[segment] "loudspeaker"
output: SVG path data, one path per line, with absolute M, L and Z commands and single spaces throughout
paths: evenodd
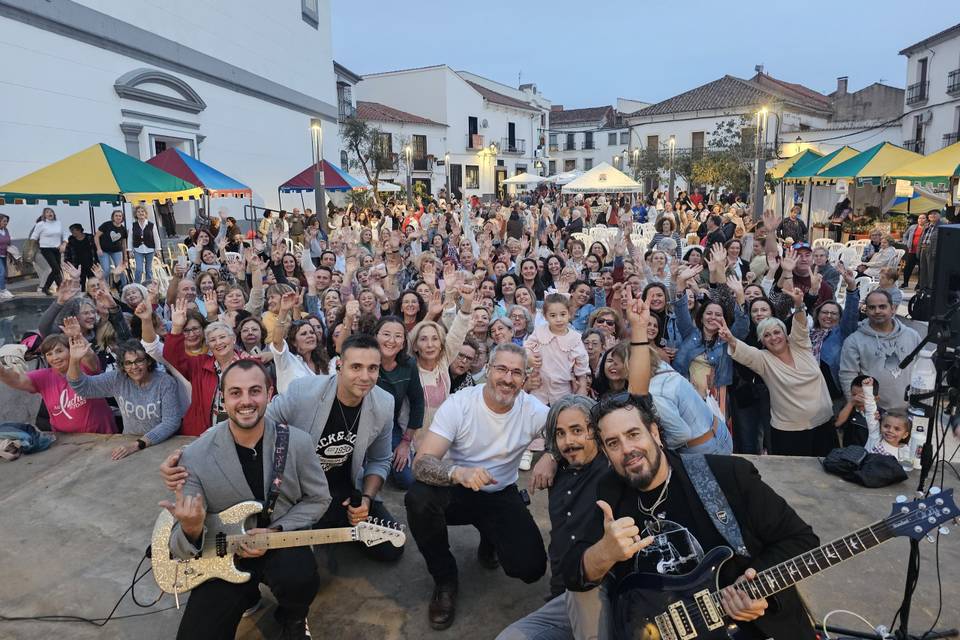
M 935 259 L 933 286 L 933 313 L 934 317 L 945 315 L 953 307 L 960 303 L 960 224 L 940 225 L 937 231 L 937 245 Z M 949 328 L 952 335 L 950 341 L 953 345 L 960 345 L 960 310 L 954 310 L 953 315 L 942 327 Z

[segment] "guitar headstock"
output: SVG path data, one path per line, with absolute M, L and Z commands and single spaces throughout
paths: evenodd
M 403 530 L 403 525 L 396 523 L 371 518 L 367 521 L 357 524 L 355 528 L 356 530 L 357 540 L 368 546 L 373 546 L 387 541 L 395 547 L 400 547 L 404 545 L 405 541 L 405 534 Z
M 918 541 L 931 530 L 943 524 L 960 516 L 953 498 L 953 489 L 942 491 L 933 486 L 927 496 L 909 502 L 902 496 L 894 503 L 890 517 L 886 521 L 890 528 L 893 536 L 905 536 Z

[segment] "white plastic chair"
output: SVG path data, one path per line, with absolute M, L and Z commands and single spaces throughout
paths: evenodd
M 840 258 L 843 251 L 846 247 L 842 243 L 834 242 L 828 246 L 829 259 L 830 263 L 835 265 Z
M 857 239 L 853 240 L 849 240 L 846 244 L 847 247 L 860 247 L 861 249 L 871 242 L 869 239 Z
M 862 249 L 859 247 L 845 247 L 840 255 L 840 259 L 846 267 L 852 269 L 859 265 L 862 253 Z
M 833 244 L 833 240 L 829 238 L 819 238 L 814 240 L 812 244 L 812 248 L 815 249 L 823 247 L 824 248 L 829 248 Z

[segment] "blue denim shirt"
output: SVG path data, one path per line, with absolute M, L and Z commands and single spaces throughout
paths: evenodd
M 581 333 L 587 329 L 587 323 L 590 315 L 596 307 L 590 303 L 586 303 L 576 312 L 571 320 L 571 324 L 576 331 Z
M 711 347 L 705 344 L 702 333 L 693 322 L 686 304 L 679 301 L 673 306 L 677 324 L 683 339 L 672 365 L 683 377 L 689 378 L 689 366 L 699 355 L 704 354 L 707 361 L 714 369 L 714 383 L 718 388 L 731 384 L 733 379 L 733 361 L 727 350 L 726 343 L 717 339 Z M 740 305 L 734 305 L 734 324 L 730 327 L 731 333 L 742 341 L 746 336 L 749 326 L 748 318 Z
M 715 415 L 710 408 L 690 382 L 665 363 L 661 363 L 659 368 L 650 381 L 649 391 L 660 419 L 661 433 L 666 447 L 674 450 L 683 447 L 688 442 L 708 432 L 712 428 Z M 719 427 L 727 428 L 720 422 Z
M 828 365 L 837 388 L 840 388 L 839 375 L 839 366 L 843 343 L 848 336 L 857 330 L 859 318 L 859 289 L 847 290 L 843 311 L 840 321 L 837 326 L 830 330 L 822 340 L 819 355 L 820 361 Z

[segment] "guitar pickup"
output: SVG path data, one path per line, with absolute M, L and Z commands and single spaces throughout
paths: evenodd
M 676 630 L 679 640 L 690 640 L 694 638 L 698 635 L 685 606 L 683 602 L 676 602 L 668 607 L 668 612 Z
M 706 626 L 709 630 L 713 630 L 723 626 L 724 624 L 721 614 L 717 607 L 709 590 L 703 590 L 694 594 L 694 599 L 698 606 Z

